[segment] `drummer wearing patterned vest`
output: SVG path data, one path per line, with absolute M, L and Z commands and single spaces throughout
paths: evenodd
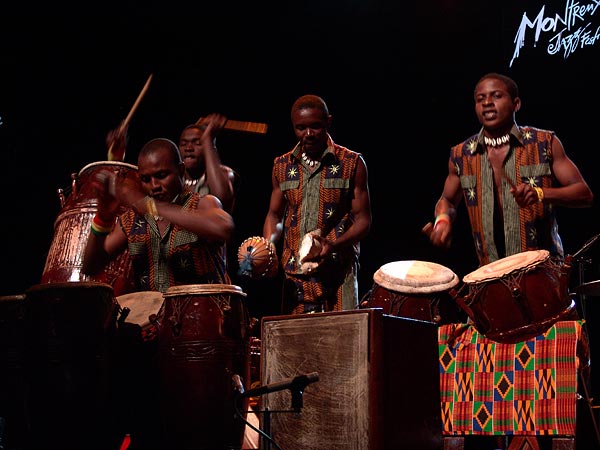
M 298 144 L 290 151 L 274 159 L 272 174 L 272 191 L 269 208 L 263 227 L 263 237 L 276 243 L 283 233 L 282 253 L 279 259 L 285 274 L 283 293 L 283 312 L 295 314 L 326 311 L 339 311 L 357 308 L 358 302 L 357 276 L 360 242 L 368 233 L 371 225 L 371 213 L 366 164 L 361 154 L 335 143 L 329 133 L 332 117 L 323 99 L 315 95 L 304 95 L 295 101 L 291 110 L 291 120 Z
M 534 250 L 548 250 L 550 255 L 560 258 L 565 257 L 556 219 L 556 206 L 579 208 L 592 206 L 593 194 L 574 162 L 566 155 L 564 147 L 554 132 L 529 126 L 517 126 L 514 114 L 522 107 L 518 87 L 514 80 L 502 74 L 488 73 L 477 82 L 474 93 L 476 115 L 482 126 L 479 132 L 451 149 L 448 165 L 448 172 L 442 194 L 435 207 L 435 220 L 427 224 L 423 229 L 434 245 L 449 249 L 452 235 L 452 226 L 458 205 L 464 198 L 469 216 L 473 238 L 480 266 L 517 253 Z
M 232 216 L 223 210 L 219 198 L 209 194 L 203 196 L 184 190 L 184 166 L 176 144 L 168 139 L 156 138 L 145 144 L 138 156 L 138 179 L 119 179 L 112 171 L 99 172 L 94 182 L 98 197 L 98 211 L 93 220 L 83 259 L 82 271 L 90 275 L 101 271 L 109 262 L 127 248 L 130 254 L 135 277 L 136 289 L 142 293 L 147 291 L 167 293 L 171 287 L 198 284 L 227 284 L 231 281 L 226 269 L 225 243 L 230 237 L 234 227 Z M 158 341 L 156 337 L 140 342 L 136 334 L 128 332 L 129 328 L 125 322 L 120 326 L 115 345 L 112 368 L 123 392 L 115 401 L 115 430 L 110 432 L 119 440 L 125 433 L 130 434 L 131 441 L 130 448 L 141 450 L 161 450 L 167 447 L 159 405 L 163 387 L 171 381 L 161 378 L 157 356 Z

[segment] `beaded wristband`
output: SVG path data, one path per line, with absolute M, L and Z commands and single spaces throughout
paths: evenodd
M 447 222 L 449 225 L 451 222 L 450 215 L 446 213 L 441 213 L 436 216 L 434 224 L 434 229 L 435 227 L 440 222 Z
M 109 223 L 103 220 L 97 215 L 95 215 L 92 221 L 91 226 L 91 232 L 97 236 L 105 236 L 109 234 L 113 227 L 113 223 Z
M 544 193 L 541 187 L 533 186 L 533 188 L 536 192 L 538 198 L 538 202 L 541 203 L 543 201 L 544 197 Z

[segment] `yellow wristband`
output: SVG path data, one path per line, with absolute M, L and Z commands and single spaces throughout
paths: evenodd
M 536 192 L 538 198 L 538 202 L 541 203 L 543 201 L 544 197 L 544 193 L 541 187 L 533 186 L 533 188 Z

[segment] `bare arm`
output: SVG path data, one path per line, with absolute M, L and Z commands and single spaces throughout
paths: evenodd
M 234 188 L 233 184 L 234 178 L 234 174 L 232 170 L 222 165 L 219 155 L 215 146 L 216 137 L 220 132 L 227 121 L 226 117 L 217 113 L 212 113 L 202 121 L 202 125 L 206 125 L 206 129 L 202 135 L 202 144 L 204 149 L 204 153 L 207 182 L 211 193 L 220 199 L 225 210 L 231 212 L 233 208 L 234 200 Z
M 591 190 L 583 178 L 577 166 L 567 156 L 560 140 L 555 135 L 551 143 L 552 159 L 552 171 L 559 185 L 554 187 L 535 188 L 528 183 L 521 183 L 510 189 L 519 207 L 523 208 L 538 203 L 541 195 L 542 201 L 565 207 L 579 208 L 588 207 L 592 205 L 594 198 Z
M 263 237 L 275 243 L 279 240 L 281 233 L 283 216 L 285 208 L 285 198 L 279 186 L 279 184 L 275 176 L 274 168 L 273 166 L 272 175 L 272 190 L 269 207 L 263 226 Z
M 452 237 L 452 223 L 456 216 L 456 210 L 462 199 L 462 190 L 459 177 L 455 169 L 453 162 L 450 158 L 448 161 L 448 174 L 444 184 L 442 195 L 435 205 L 434 214 L 436 218 L 435 222 L 430 222 L 423 227 L 423 232 L 428 235 L 433 245 L 447 249 L 450 245 Z

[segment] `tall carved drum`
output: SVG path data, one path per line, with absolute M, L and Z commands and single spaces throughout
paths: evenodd
M 162 410 L 165 424 L 166 440 L 174 449 L 217 450 L 241 449 L 245 425 L 235 412 L 236 393 L 233 388 L 232 377 L 235 373 L 240 376 L 248 388 L 250 375 L 250 323 L 244 300 L 246 295 L 239 286 L 223 284 L 202 284 L 170 287 L 164 295 L 164 304 L 159 317 L 159 363 L 162 382 Z M 238 405 L 241 411 L 247 411 L 247 400 Z
M 97 211 L 97 201 L 90 182 L 99 171 L 106 170 L 112 171 L 118 175 L 118 180 L 131 179 L 137 179 L 137 167 L 127 163 L 115 161 L 102 161 L 88 164 L 76 174 L 72 174 L 72 182 L 71 191 L 65 201 L 62 191 L 59 191 L 61 196 L 61 209 L 54 225 L 55 234 L 45 264 L 40 283 L 91 281 L 101 282 L 113 286 L 115 295 L 127 293 L 131 287 L 132 270 L 128 250 L 111 262 L 101 274 L 94 276 L 87 276 L 81 273 L 83 255 L 89 236 L 92 220 Z

